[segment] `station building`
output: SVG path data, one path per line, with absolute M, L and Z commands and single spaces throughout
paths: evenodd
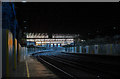
M 74 43 L 74 39 L 80 35 L 76 34 L 54 34 L 50 35 L 46 33 L 27 33 L 26 37 L 27 45 L 28 46 L 29 45 L 33 45 L 47 47 L 60 47 L 66 45 L 73 44 Z

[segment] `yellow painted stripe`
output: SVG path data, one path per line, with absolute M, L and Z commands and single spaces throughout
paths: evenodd
M 26 65 L 27 73 L 27 77 L 30 77 L 29 72 L 29 70 L 28 65 L 26 60 Z

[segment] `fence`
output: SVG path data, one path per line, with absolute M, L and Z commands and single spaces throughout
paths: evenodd
M 65 47 L 65 52 L 74 53 L 78 53 L 89 54 L 93 54 L 106 55 L 120 55 L 120 44 L 102 44 L 100 45 L 89 45 L 81 46 L 69 47 Z

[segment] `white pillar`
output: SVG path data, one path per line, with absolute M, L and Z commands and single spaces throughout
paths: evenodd
M 89 46 L 86 46 L 86 53 L 89 53 Z
M 79 51 L 81 54 L 82 52 L 82 46 L 80 46 Z

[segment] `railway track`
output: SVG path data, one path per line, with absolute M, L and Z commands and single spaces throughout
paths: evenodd
M 97 62 L 96 63 L 92 61 L 90 63 L 89 61 L 82 61 L 82 59 L 80 61 L 78 61 L 80 59 L 79 56 L 74 56 L 72 55 L 71 57 L 70 55 L 62 54 L 61 55 L 54 55 L 53 53 L 52 55 L 40 55 L 35 57 L 41 62 L 46 65 L 47 67 L 51 68 L 51 70 L 53 70 L 55 73 L 61 77 L 61 79 L 63 79 L 63 78 L 67 78 L 67 79 L 79 79 L 80 77 L 81 79 L 108 79 L 109 78 L 109 79 L 112 79 L 116 77 L 119 77 L 118 75 L 115 75 L 119 73 L 119 71 L 117 71 L 115 72 L 113 71 L 114 73 L 111 73 L 108 67 L 108 68 L 109 71 L 106 70 L 104 70 L 104 68 L 103 69 L 101 69 L 102 67 L 99 66 L 103 66 L 103 67 L 106 66 L 107 67 L 108 65 L 104 64 L 104 63 L 101 64 L 101 63 L 98 63 Z M 92 65 L 94 65 L 93 67 Z M 98 67 L 100 67 L 99 69 Z M 98 64 L 98 67 L 97 67 Z M 70 57 L 68 58 L 68 57 Z M 81 57 L 82 58 L 82 57 Z M 83 57 L 84 58 L 84 57 Z M 89 58 L 89 57 L 88 58 Z M 76 60 L 77 60 L 77 61 Z M 96 66 L 95 65 L 96 65 Z M 57 71 L 57 72 L 56 72 Z M 62 74 L 61 74 L 62 73 Z
M 114 64 L 114 66 L 109 63 L 98 62 L 90 61 L 84 61 L 84 62 L 78 59 L 77 61 L 76 61 L 71 58 L 68 59 L 68 58 L 57 56 L 52 56 L 48 58 L 53 58 L 58 60 L 62 60 L 64 62 L 68 62 L 72 64 L 76 65 L 80 67 L 88 68 L 92 70 L 98 71 L 103 73 L 107 73 L 111 75 L 114 74 L 115 76 L 118 72 L 119 73 L 120 70 L 118 69 L 120 66 L 120 65 L 116 64 Z M 108 67 L 112 67 L 110 68 L 114 67 L 114 68 L 111 73 L 111 69 L 110 71 L 109 68 L 107 70 L 107 66 Z M 71 59 L 72 59 L 71 61 L 70 59 Z M 114 73 L 113 74 L 113 72 L 114 72 Z M 116 72 L 116 73 L 115 74 L 115 72 Z

